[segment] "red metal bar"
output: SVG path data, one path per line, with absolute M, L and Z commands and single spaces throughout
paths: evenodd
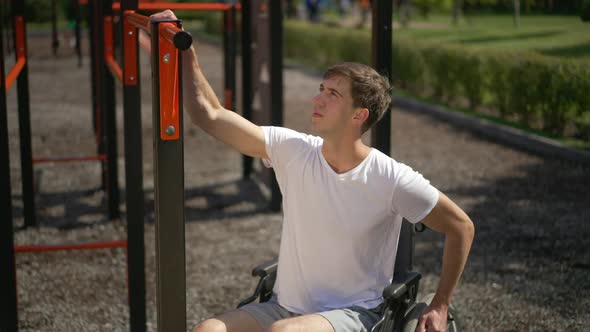
M 16 38 L 15 45 L 16 43 L 17 56 L 19 59 L 22 57 L 26 58 L 26 40 L 24 20 L 22 16 L 16 16 L 15 19 L 15 30 Z
M 160 135 L 162 140 L 178 140 L 180 131 L 179 96 L 178 61 L 179 53 L 177 48 L 173 44 L 168 42 L 162 35 L 168 28 L 169 23 L 159 23 L 159 36 L 158 41 L 159 57 L 160 109 Z M 166 130 L 170 125 L 174 128 L 173 133 Z
M 127 248 L 127 240 L 119 240 L 117 241 L 94 242 L 88 243 L 60 244 L 50 245 L 34 245 L 14 246 L 15 253 L 49 252 L 55 251 L 74 250 L 97 249 L 122 248 Z
M 115 59 L 111 56 L 105 58 L 105 63 L 106 61 L 107 66 L 114 77 L 116 77 L 118 81 L 122 82 L 123 79 L 122 70 L 119 66 Z
M 232 101 L 233 91 L 230 89 L 225 89 L 224 94 L 224 107 L 228 110 L 232 110 L 233 104 L 232 106 Z
M 139 3 L 138 10 L 152 11 L 165 10 L 167 9 L 172 10 L 180 10 L 203 11 L 225 11 L 230 10 L 231 6 L 226 4 L 218 3 Z M 112 10 L 120 10 L 120 3 L 113 3 Z M 239 9 L 239 5 L 235 7 Z
M 124 14 L 127 22 L 133 25 L 138 28 L 150 33 L 149 28 L 149 17 L 139 14 L 136 13 L 132 11 L 130 11 Z
M 61 163 L 70 162 L 93 161 L 102 161 L 107 160 L 107 156 L 103 154 L 101 155 L 92 156 L 76 157 L 53 158 L 35 158 L 33 159 L 33 163 Z

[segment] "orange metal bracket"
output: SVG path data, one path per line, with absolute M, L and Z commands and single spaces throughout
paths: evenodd
M 24 18 L 21 16 L 15 16 L 14 26 L 16 37 L 16 42 L 15 40 L 17 60 L 15 64 L 6 77 L 5 82 L 5 90 L 8 91 L 11 86 L 14 82 L 27 62 L 26 51 L 26 39 L 24 28 Z
M 160 94 L 160 138 L 163 140 L 178 140 L 180 136 L 179 89 L 178 63 L 179 53 L 178 49 L 164 37 L 166 33 L 167 24 L 159 24 L 158 48 L 159 50 L 159 72 Z
M 137 85 L 137 37 L 138 31 L 135 25 L 134 25 L 125 18 L 130 14 L 135 12 L 130 10 L 131 11 L 125 11 L 124 14 L 125 19 L 123 20 L 124 34 L 124 39 L 123 43 L 124 51 L 124 76 L 125 74 L 124 83 L 126 85 Z
M 120 67 L 116 61 L 114 57 L 113 29 L 113 16 L 104 16 L 104 26 L 103 30 L 104 38 L 104 55 L 105 61 L 112 74 L 120 81 L 122 81 L 122 71 Z

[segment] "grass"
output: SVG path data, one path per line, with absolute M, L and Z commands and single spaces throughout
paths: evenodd
M 487 15 L 471 16 L 468 20 L 462 19 L 457 26 L 452 26 L 450 16 L 434 15 L 427 20 L 419 19 L 411 21 L 408 27 L 394 29 L 394 42 L 396 38 L 444 44 L 458 44 L 481 49 L 515 51 L 533 51 L 546 55 L 556 57 L 586 60 L 590 60 L 590 24 L 582 22 L 578 16 L 548 16 L 534 15 L 521 17 L 521 23 L 518 29 L 514 26 L 512 16 L 508 15 Z

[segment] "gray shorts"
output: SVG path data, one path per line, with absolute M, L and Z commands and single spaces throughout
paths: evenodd
M 367 309 L 357 306 L 315 313 L 327 319 L 333 327 L 335 332 L 366 332 L 370 330 L 374 324 L 378 322 L 381 317 L 380 310 L 380 306 L 372 309 Z M 276 297 L 273 296 L 268 302 L 262 303 L 251 303 L 239 308 L 254 317 L 260 325 L 266 331 L 272 323 L 279 320 L 301 316 L 301 314 L 294 313 L 287 310 L 278 303 Z

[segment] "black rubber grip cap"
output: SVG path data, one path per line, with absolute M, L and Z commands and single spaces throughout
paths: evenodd
M 180 50 L 184 50 L 189 49 L 192 43 L 192 36 L 189 32 L 183 31 L 176 33 L 173 40 L 175 47 L 179 49 Z

